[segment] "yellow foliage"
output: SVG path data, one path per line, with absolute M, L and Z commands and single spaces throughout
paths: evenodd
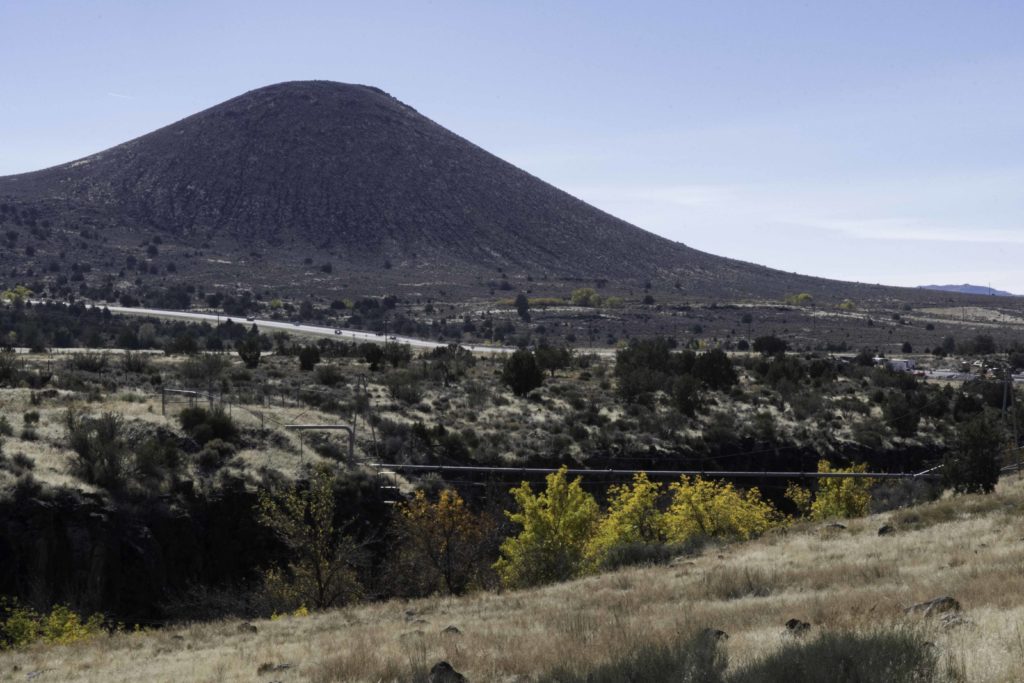
M 853 301 L 849 299 L 845 299 L 837 306 L 839 309 L 848 311 L 853 310 L 857 307 L 856 306 Z
M 801 515 L 805 516 L 810 514 L 811 507 L 813 500 L 813 495 L 810 490 L 795 483 L 791 482 L 788 485 L 784 495 L 795 504 Z
M 289 616 L 293 618 L 300 618 L 309 616 L 309 610 L 303 603 L 300 606 L 290 613 L 279 613 L 275 611 L 271 614 L 270 619 L 272 621 L 277 621 Z
M 583 573 L 585 550 L 596 528 L 601 513 L 593 497 L 582 489 L 580 477 L 569 482 L 567 468 L 563 466 L 558 471 L 547 476 L 545 492 L 534 494 L 528 482 L 510 491 L 518 507 L 516 512 L 506 512 L 507 517 L 522 528 L 516 536 L 507 538 L 501 545 L 501 556 L 494 566 L 504 584 L 509 587 L 524 587 L 569 579 Z
M 472 512 L 455 490 L 442 490 L 436 502 L 431 502 L 423 491 L 418 491 L 412 500 L 401 507 L 401 514 L 396 522 L 398 540 L 396 553 L 407 568 L 406 573 L 415 572 L 415 577 L 405 576 L 428 592 L 442 591 L 451 594 L 460 594 L 479 583 L 487 551 L 486 541 L 493 531 L 493 524 L 489 518 Z
M 601 305 L 601 298 L 593 288 L 578 288 L 571 293 L 571 303 L 576 306 L 589 307 L 596 307 Z
M 40 613 L 28 607 L 22 606 L 13 600 L 0 599 L 0 649 L 10 649 L 24 647 L 36 642 L 42 642 L 52 644 L 68 644 L 92 638 L 105 632 L 103 614 L 95 614 L 85 619 L 66 605 L 57 605 L 51 608 L 50 613 Z
M 785 302 L 790 305 L 808 305 L 813 303 L 813 297 L 808 293 L 805 292 L 792 295 L 785 296 Z
M 609 490 L 609 508 L 598 524 L 597 528 L 586 549 L 586 555 L 592 567 L 598 567 L 611 550 L 621 545 L 637 543 L 663 543 L 667 536 L 664 516 L 658 507 L 658 500 L 663 491 L 662 486 L 650 481 L 644 472 L 634 476 L 632 485 L 612 485 Z
M 0 299 L 12 302 L 20 302 L 28 300 L 34 292 L 23 285 L 18 285 L 13 288 L 0 292 Z
M 810 508 L 810 517 L 815 520 L 821 520 L 838 517 L 843 518 L 860 517 L 868 514 L 871 500 L 870 490 L 875 481 L 867 478 L 820 478 L 818 482 L 818 489 Z M 833 468 L 828 460 L 821 460 L 818 464 L 818 473 L 840 473 L 867 472 L 867 464 L 863 463 L 846 468 Z
M 665 517 L 668 541 L 681 542 L 696 536 L 703 536 L 746 540 L 785 523 L 785 518 L 769 503 L 763 500 L 757 488 L 751 488 L 745 494 L 738 491 L 729 483 L 705 480 L 698 476 L 694 480 L 684 476 L 670 487 L 673 498 Z

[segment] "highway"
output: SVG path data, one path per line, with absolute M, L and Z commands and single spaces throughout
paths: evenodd
M 229 316 L 222 314 L 118 306 L 106 304 L 84 304 L 90 308 L 107 308 L 112 314 L 157 317 L 207 322 L 218 324 L 229 320 L 247 326 L 254 324 L 262 330 L 277 329 L 298 333 L 327 337 L 341 341 L 363 341 L 377 343 L 391 342 L 407 344 L 412 347 L 426 350 L 448 346 L 449 344 L 409 337 L 394 335 L 385 336 L 371 332 L 289 322 L 276 320 L 256 319 L 250 320 L 243 316 Z M 459 344 L 471 352 L 485 354 L 507 354 L 516 350 L 512 347 L 465 344 Z

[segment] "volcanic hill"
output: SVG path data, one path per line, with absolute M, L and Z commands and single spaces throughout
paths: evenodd
M 377 88 L 320 81 L 282 83 L 254 90 L 144 136 L 74 162 L 39 171 L 0 178 L 0 230 L 29 226 L 32 232 L 6 241 L 0 263 L 14 279 L 54 272 L 53 258 L 77 258 L 79 279 L 159 274 L 164 282 L 182 281 L 301 292 L 338 290 L 382 293 L 388 289 L 429 285 L 477 286 L 499 277 L 511 278 L 515 288 L 542 290 L 559 281 L 595 282 L 631 287 L 650 281 L 667 283 L 683 296 L 724 300 L 740 298 L 771 299 L 806 290 L 818 299 L 855 296 L 861 300 L 883 296 L 882 288 L 800 276 L 707 254 L 654 235 L 605 213 L 507 163 L 449 131 Z

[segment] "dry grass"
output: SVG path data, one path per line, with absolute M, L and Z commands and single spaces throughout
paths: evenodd
M 709 626 L 726 631 L 730 670 L 777 650 L 785 642 L 783 622 L 794 617 L 813 623 L 812 632 L 872 629 L 905 626 L 920 630 L 938 647 L 943 667 L 963 671 L 970 682 L 1017 682 L 1024 667 L 1024 537 L 1019 521 L 1024 507 L 1024 481 L 1003 481 L 995 495 L 938 501 L 910 511 L 865 518 L 836 533 L 809 524 L 747 543 L 708 549 L 702 556 L 665 567 L 634 568 L 532 591 L 365 605 L 305 617 L 255 623 L 259 633 L 242 633 L 237 622 L 202 624 L 142 634 L 123 634 L 66 647 L 43 647 L 0 655 L 0 680 L 24 680 L 28 672 L 47 670 L 44 680 L 79 681 L 299 681 L 408 681 L 438 659 L 446 659 L 475 682 L 532 681 L 558 667 L 610 661 L 637 644 L 668 641 L 680 633 Z M 938 620 L 904 615 L 905 606 L 942 595 L 954 595 L 963 606 L 967 623 L 945 629 Z M 876 529 L 884 522 L 896 523 L 898 533 L 880 538 Z M 259 677 L 256 669 L 266 663 L 291 666 Z M 441 634 L 449 624 L 458 627 L 462 635 Z

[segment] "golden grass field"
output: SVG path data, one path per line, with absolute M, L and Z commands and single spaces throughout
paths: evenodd
M 1015 476 L 1001 482 L 995 494 L 946 498 L 922 506 L 851 521 L 844 531 L 807 523 L 746 543 L 708 547 L 698 556 L 678 559 L 672 565 L 628 569 L 535 590 L 359 605 L 309 616 L 254 622 L 255 632 L 234 621 L 185 625 L 141 633 L 122 633 L 66 646 L 35 646 L 22 651 L 0 653 L 0 680 L 81 681 L 410 681 L 413 672 L 444 658 L 473 682 L 531 681 L 560 664 L 609 660 L 640 643 L 669 639 L 679 632 L 709 627 L 725 630 L 731 637 L 724 643 L 731 667 L 738 667 L 786 643 L 784 621 L 795 617 L 812 623 L 812 633 L 828 630 L 920 629 L 941 655 L 942 669 L 970 682 L 1007 683 L 1024 679 L 1024 482 Z M 939 619 L 904 614 L 904 607 L 943 595 L 954 596 L 963 606 L 964 623 L 945 627 Z M 886 522 L 897 527 L 894 535 L 878 536 L 877 529 Z M 460 635 L 441 634 L 448 625 L 458 627 Z

